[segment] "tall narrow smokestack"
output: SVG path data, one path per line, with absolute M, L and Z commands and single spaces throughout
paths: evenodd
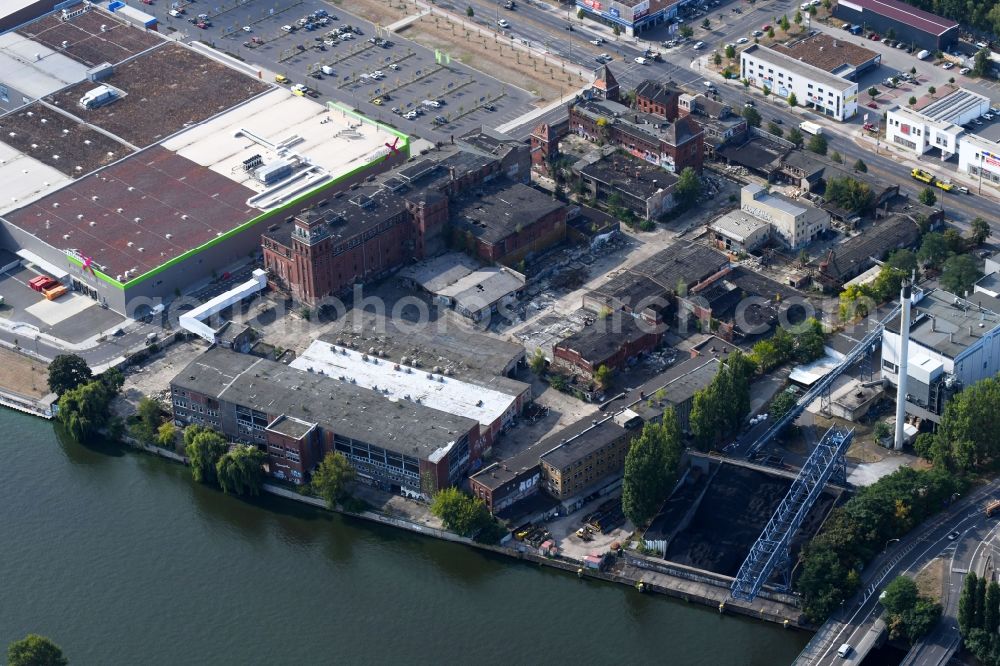
M 908 349 L 910 333 L 911 285 L 908 281 L 904 281 L 901 290 L 900 342 L 896 415 L 894 446 L 896 450 L 902 450 L 904 440 L 905 406 L 906 402 L 908 373 L 907 369 L 908 361 Z

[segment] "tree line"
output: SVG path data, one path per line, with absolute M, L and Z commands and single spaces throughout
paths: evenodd
M 1000 440 L 997 436 L 997 417 L 1000 413 L 1000 377 L 991 377 L 982 380 L 964 389 L 948 401 L 936 432 L 919 434 L 914 445 L 916 452 L 939 468 L 961 473 L 994 468 L 1000 458 Z
M 834 509 L 821 532 L 804 547 L 800 556 L 801 566 L 796 588 L 803 596 L 803 611 L 812 622 L 821 622 L 855 592 L 861 584 L 861 573 L 868 562 L 887 548 L 889 541 L 902 538 L 913 528 L 944 507 L 965 488 L 966 481 L 941 468 L 936 467 L 929 470 L 902 468 L 867 487 L 862 488 L 841 507 Z
M 985 666 L 1000 666 L 1000 635 L 997 630 L 1000 625 L 1000 586 L 997 582 L 978 577 L 974 572 L 969 572 L 964 579 L 959 601 L 958 616 L 959 628 L 965 647 Z

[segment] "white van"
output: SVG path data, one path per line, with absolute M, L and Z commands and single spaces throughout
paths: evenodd
M 916 54 L 916 57 L 921 60 L 925 60 L 926 59 L 930 56 L 930 52 L 927 50 L 922 50 Z
M 842 658 L 846 658 L 851 652 L 853 648 L 849 643 L 843 643 L 839 648 L 837 652 L 838 656 Z
M 323 65 L 321 68 L 322 73 L 326 75 L 333 75 L 336 73 L 335 72 L 334 68 L 328 65 Z

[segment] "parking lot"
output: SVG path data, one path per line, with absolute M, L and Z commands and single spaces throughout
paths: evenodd
M 168 4 L 149 6 L 162 22 L 164 32 L 181 31 L 187 39 L 200 39 L 265 71 L 287 77 L 289 85 L 304 84 L 315 91 L 315 97 L 334 99 L 349 104 L 363 113 L 413 135 L 442 140 L 485 125 L 497 126 L 530 110 L 533 97 L 526 91 L 503 83 L 458 62 L 372 24 L 322 0 L 287 0 L 276 5 L 253 0 L 237 5 L 231 3 L 211 9 L 199 4 L 189 5 L 182 16 L 170 16 Z M 207 19 L 199 21 L 198 14 L 205 14 Z M 312 14 L 314 20 L 302 22 Z M 343 30 L 349 24 L 354 30 Z

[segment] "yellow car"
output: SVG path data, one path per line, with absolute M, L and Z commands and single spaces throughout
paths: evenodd
M 382 98 L 375 98 L 372 102 L 375 106 L 380 106 L 384 103 L 383 102 Z
M 305 96 L 305 92 L 303 90 L 297 89 L 296 89 L 291 90 L 291 91 L 293 95 L 303 97 Z
M 286 84 L 290 82 L 290 80 L 285 76 L 281 74 L 277 74 L 275 77 L 275 82 L 282 84 Z

